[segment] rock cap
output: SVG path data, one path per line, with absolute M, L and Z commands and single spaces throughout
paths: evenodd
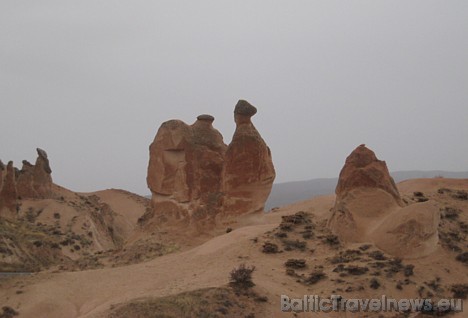
M 257 111 L 256 107 L 255 107 L 248 102 L 244 100 L 239 100 L 235 107 L 234 112 L 235 114 L 247 116 L 251 117 L 257 113 Z
M 38 156 L 43 158 L 46 159 L 48 158 L 46 151 L 39 148 L 36 148 L 36 150 L 38 154 Z
M 207 114 L 202 114 L 198 116 L 197 115 L 197 120 L 213 122 L 215 118 L 211 115 Z

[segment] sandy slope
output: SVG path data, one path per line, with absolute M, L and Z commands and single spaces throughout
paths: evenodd
M 334 202 L 334 195 L 315 198 L 281 208 L 270 214 L 261 214 L 248 216 L 238 221 L 232 232 L 218 236 L 190 250 L 163 256 L 147 262 L 122 267 L 76 272 L 42 272 L 29 277 L 14 278 L 0 283 L 0 304 L 8 305 L 19 311 L 22 317 L 105 317 L 109 306 L 144 296 L 164 296 L 201 288 L 221 286 L 228 283 L 228 275 L 232 268 L 244 262 L 249 265 L 255 265 L 257 269 L 254 275 L 254 280 L 260 293 L 268 296 L 269 317 L 292 317 L 292 313 L 279 313 L 280 294 L 300 297 L 305 294 L 317 294 L 326 297 L 335 292 L 341 286 L 333 280 L 333 266 L 325 260 L 338 252 L 313 240 L 314 253 L 294 251 L 271 255 L 260 252 L 263 241 L 267 240 L 268 232 L 276 228 L 281 221 L 281 216 L 303 211 L 312 213 L 317 223 L 321 224 L 329 215 L 329 211 Z M 411 262 L 416 267 L 414 281 L 427 281 L 439 276 L 444 284 L 468 283 L 468 271 L 466 266 L 454 260 L 454 256 L 439 246 L 436 251 L 428 257 L 420 258 Z M 284 262 L 290 258 L 306 258 L 311 267 L 315 265 L 324 265 L 329 278 L 312 286 L 308 286 L 297 283 L 294 278 L 285 275 Z M 399 187 L 403 194 L 409 196 L 414 191 L 423 191 L 427 193 L 434 193 L 440 188 L 468 189 L 468 180 L 430 179 L 404 181 Z M 385 294 L 395 297 L 408 297 L 417 295 L 417 285 L 411 285 L 401 291 L 395 288 L 395 281 L 384 281 L 384 285 L 378 290 L 366 288 L 360 291 L 340 292 L 345 297 L 370 297 Z M 123 199 L 114 193 L 104 191 L 98 195 L 116 210 L 132 210 Z M 327 314 L 299 314 L 299 317 L 352 317 L 339 313 Z M 355 286 L 367 284 L 369 277 L 351 277 Z M 350 244 L 343 248 L 357 248 L 361 244 Z M 138 213 L 127 215 L 133 222 Z M 465 317 L 462 312 L 453 317 Z M 18 294 L 18 290 L 24 291 Z

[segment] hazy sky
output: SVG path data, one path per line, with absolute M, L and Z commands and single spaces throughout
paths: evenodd
M 216 117 L 214 124 L 229 144 L 234 130 L 233 109 L 238 99 L 246 99 L 259 109 L 253 121 L 272 151 L 278 182 L 337 176 L 347 155 L 359 144 L 366 143 L 382 159 L 386 160 L 390 170 L 468 170 L 468 1 L 310 1 L 136 1 L 73 1 L 1 0 L 0 6 L 0 157 L 3 161 L 14 160 L 17 167 L 21 167 L 21 160 L 35 161 L 35 147 L 41 147 L 48 152 L 55 182 L 79 192 L 114 187 L 146 194 L 146 173 L 149 146 L 162 122 L 176 118 L 192 123 L 198 114 L 209 113 Z

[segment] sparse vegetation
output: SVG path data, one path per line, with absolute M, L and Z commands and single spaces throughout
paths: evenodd
M 441 210 L 441 216 L 444 218 L 451 220 L 458 219 L 459 215 L 462 212 L 458 209 L 457 209 L 450 207 L 446 207 L 442 209 Z
M 458 190 L 460 191 L 456 191 L 452 196 L 454 198 L 458 200 L 468 200 L 468 192 L 467 192 L 463 190 Z
M 362 275 L 368 272 L 369 270 L 369 268 L 367 267 L 363 267 L 355 265 L 345 266 L 341 264 L 340 263 L 333 271 L 333 272 L 337 272 L 346 275 L 346 274 L 353 275 Z
M 340 244 L 339 238 L 336 235 L 330 234 L 323 237 L 323 242 L 331 246 L 336 246 Z
M 274 253 L 278 253 L 278 245 L 275 244 L 270 242 L 266 242 L 263 244 L 262 251 L 264 253 L 270 254 Z
M 244 290 L 252 287 L 255 285 L 252 280 L 252 274 L 255 270 L 255 266 L 249 267 L 244 264 L 242 264 L 238 267 L 233 269 L 230 274 L 230 285 L 235 288 L 238 289 Z
M 380 251 L 373 251 L 369 253 L 369 256 L 375 260 L 385 260 L 388 258 Z
M 304 259 L 288 259 L 285 264 L 286 267 L 296 269 L 301 269 L 306 267 L 306 260 Z
M 465 252 L 460 254 L 456 257 L 456 260 L 468 265 L 468 252 Z
M 284 249 L 287 251 L 296 250 L 304 251 L 307 245 L 308 244 L 304 241 L 294 240 L 283 240 Z
M 337 255 L 331 258 L 330 260 L 331 264 L 335 264 L 348 263 L 352 261 L 358 260 L 361 258 L 362 252 L 359 250 L 347 250 L 341 252 Z
M 109 315 L 110 318 L 153 318 L 192 317 L 215 318 L 225 317 L 229 318 L 240 317 L 256 317 L 256 314 L 261 316 L 264 303 L 269 300 L 263 296 L 259 296 L 252 293 L 248 294 L 237 294 L 234 290 L 226 288 L 207 288 L 165 297 L 157 298 L 146 298 L 138 299 L 122 304 L 113 306 Z
M 8 306 L 3 306 L 2 309 L 3 312 L 0 314 L 0 318 L 11 318 L 18 315 L 20 314 L 15 310 L 12 308 Z
M 376 278 L 372 278 L 370 281 L 370 288 L 374 289 L 378 289 L 380 287 L 380 283 Z
M 303 278 L 303 283 L 309 285 L 315 284 L 322 280 L 326 278 L 326 276 L 324 272 L 320 270 L 317 270 L 310 273 L 309 276 L 304 279 Z
M 451 290 L 453 293 L 453 297 L 459 299 L 466 299 L 468 294 L 468 284 L 454 284 L 456 285 L 452 285 Z

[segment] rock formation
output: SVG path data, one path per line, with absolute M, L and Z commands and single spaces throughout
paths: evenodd
M 237 128 L 230 146 L 225 146 L 221 133 L 213 127 L 214 116 L 200 114 L 194 124 L 188 125 L 179 120 L 170 120 L 161 125 L 150 148 L 150 156 L 147 179 L 148 186 L 152 193 L 152 213 L 156 214 L 159 220 L 179 220 L 187 223 L 214 222 L 219 214 L 241 214 L 261 210 L 271 190 L 275 174 L 269 149 L 249 119 L 256 113 L 257 109 L 245 101 L 239 101 L 234 111 Z
M 385 161 L 378 160 L 374 152 L 366 147 L 362 144 L 355 149 L 346 159 L 345 164 L 340 173 L 338 183 L 336 189 L 336 195 L 341 199 L 345 197 L 352 190 L 360 187 L 369 188 L 379 188 L 390 194 L 397 202 L 401 202 L 400 196 L 394 181 L 390 175 L 387 167 Z
M 3 179 L 3 183 L 0 192 L 0 217 L 13 218 L 16 216 L 17 196 L 16 184 L 15 179 L 15 173 L 12 160 L 7 164 L 5 175 Z
M 171 120 L 163 123 L 159 129 L 153 142 L 150 147 L 150 159 L 148 169 L 147 182 L 152 194 L 152 204 L 157 213 L 162 214 L 162 218 L 169 218 L 187 220 L 194 218 L 202 218 L 208 215 L 215 215 L 219 207 L 222 188 L 222 174 L 225 154 L 227 146 L 224 144 L 222 136 L 212 125 L 214 118 L 208 115 L 200 115 L 192 126 L 178 120 Z
M 52 194 L 52 184 L 51 171 L 47 154 L 44 150 L 37 148 L 38 157 L 34 166 L 26 160 L 23 160 L 23 165 L 18 177 L 17 184 L 18 195 L 22 198 L 39 198 L 41 199 L 50 198 Z
M 236 129 L 231 142 L 227 150 L 225 160 L 224 183 L 225 201 L 224 199 L 225 212 L 229 214 L 241 214 L 251 211 L 259 211 L 263 210 L 265 202 L 270 194 L 275 174 L 270 150 L 251 121 L 251 117 L 256 114 L 257 109 L 246 101 L 240 100 L 235 107 L 234 114 L 236 125 Z
M 6 171 L 2 162 L 0 162 L 0 211 L 0 216 L 13 217 L 16 215 L 16 208 L 18 203 L 18 199 L 46 199 L 52 197 L 52 184 L 51 171 L 47 155 L 44 150 L 37 148 L 38 157 L 34 166 L 24 159 L 21 171 L 14 167 L 11 161 L 7 164 Z
M 381 249 L 398 257 L 414 257 L 426 255 L 434 250 L 438 240 L 437 228 L 439 223 L 439 211 L 430 203 L 412 205 L 404 208 L 397 188 L 389 173 L 385 162 L 377 159 L 374 152 L 360 144 L 347 158 L 344 166 L 341 171 L 336 189 L 336 200 L 328 225 L 335 234 L 342 240 L 349 242 L 373 242 Z
M 1 160 L 0 161 L 0 191 L 1 191 L 3 183 L 3 176 L 5 168 L 5 166 Z

